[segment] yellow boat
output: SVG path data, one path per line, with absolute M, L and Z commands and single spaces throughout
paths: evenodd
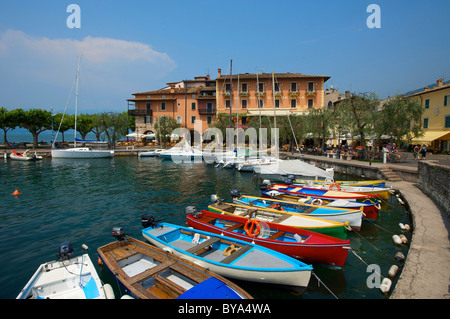
M 295 179 L 292 183 L 299 184 L 308 184 L 306 183 L 322 184 L 320 185 L 326 184 L 330 185 L 331 184 L 337 184 L 343 186 L 350 186 L 369 187 L 386 187 L 385 182 L 387 181 L 385 180 L 372 180 L 350 181 L 330 181 L 332 182 L 325 180 L 313 180 Z

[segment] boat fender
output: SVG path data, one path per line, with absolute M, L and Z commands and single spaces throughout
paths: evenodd
M 334 183 L 330 185 L 329 189 L 331 190 L 335 190 L 334 186 L 336 186 L 338 191 L 342 190 L 341 189 L 340 185 L 336 183 Z
M 394 278 L 397 274 L 399 270 L 399 267 L 396 265 L 392 265 L 389 270 L 388 273 L 391 278 Z
M 399 223 L 399 225 L 402 230 L 406 230 L 408 231 L 410 230 L 410 226 L 407 224 L 405 224 Z
M 83 244 L 82 247 L 82 249 L 87 250 L 89 249 L 87 245 L 85 244 Z
M 348 220 L 346 223 L 345 221 L 344 227 L 346 230 L 351 231 L 352 231 L 351 225 L 350 227 Z
M 103 266 L 103 263 L 100 257 L 98 257 L 98 265 Z
M 314 199 L 311 203 L 313 205 L 320 205 L 318 206 L 322 205 L 323 201 L 322 203 L 322 200 L 317 198 L 318 199 Z
M 115 299 L 114 291 L 113 290 L 112 286 L 109 284 L 105 284 L 103 287 L 104 292 L 106 297 L 106 299 Z
M 119 299 L 135 299 L 131 296 L 126 294 L 124 295 Z
M 404 234 L 400 234 L 399 236 L 401 240 L 402 243 L 407 243 L 408 241 L 405 235 Z
M 173 250 L 169 247 L 163 247 L 163 251 L 165 251 L 167 253 L 173 254 Z
M 223 252 L 224 257 L 225 256 L 229 256 L 233 253 L 239 249 L 235 247 L 234 244 L 231 244 L 231 245 L 225 248 Z
M 381 285 L 380 286 L 380 290 L 384 293 L 388 293 L 391 287 L 392 283 L 392 281 L 388 278 L 384 278 L 382 281 Z
M 281 205 L 282 204 L 275 204 L 270 208 L 282 211 L 284 211 L 284 210 Z
M 403 261 L 405 258 L 404 254 L 401 252 L 397 252 L 394 257 L 397 261 Z
M 393 235 L 392 238 L 395 244 L 401 245 L 402 243 L 402 242 L 401 238 L 397 235 Z

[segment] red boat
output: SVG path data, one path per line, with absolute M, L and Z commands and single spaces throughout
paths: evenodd
M 338 268 L 342 268 L 344 264 L 350 249 L 350 240 L 344 240 L 310 231 L 294 227 L 267 222 L 263 222 L 238 216 L 220 214 L 204 210 L 198 212 L 194 212 L 187 215 L 187 222 L 189 226 L 197 229 L 247 241 L 275 250 L 305 262 L 310 263 L 324 264 Z

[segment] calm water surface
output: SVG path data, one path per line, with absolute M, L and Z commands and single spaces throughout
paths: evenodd
M 80 245 L 85 244 L 89 247 L 88 252 L 93 262 L 97 265 L 97 248 L 115 240 L 110 234 L 112 227 L 120 226 L 133 237 L 142 240 L 140 216 L 149 213 L 167 222 L 185 225 L 185 206 L 194 205 L 198 210 L 206 209 L 210 202 L 210 194 L 216 194 L 230 202 L 230 189 L 239 189 L 243 194 L 259 195 L 259 184 L 252 173 L 241 173 L 234 170 L 216 168 L 212 165 L 200 164 L 179 164 L 157 158 L 116 157 L 112 159 L 82 160 L 58 159 L 45 159 L 39 162 L 23 162 L 0 159 L 0 261 L 2 265 L 0 269 L 0 299 L 15 298 L 40 264 L 55 259 L 60 243 L 68 240 L 72 242 L 76 255 L 84 253 Z M 350 252 L 344 268 L 340 270 L 314 265 L 314 272 L 322 280 L 321 285 L 313 275 L 306 293 L 302 295 L 273 286 L 243 282 L 236 282 L 256 298 L 313 299 L 354 299 L 363 298 L 382 299 L 387 297 L 377 289 L 367 288 L 366 279 L 372 273 L 367 271 L 367 264 L 377 264 L 381 269 L 381 274 L 385 277 L 392 264 L 402 265 L 393 259 L 397 250 L 407 254 L 407 246 L 397 247 L 391 239 L 393 234 L 401 234 L 399 223 L 410 223 L 408 214 L 392 195 L 390 200 L 383 203 L 378 220 L 374 223 L 365 221 L 359 234 L 349 233 L 352 249 L 359 257 Z M 115 282 L 103 268 L 97 266 L 102 280 L 115 286 Z M 17 188 L 22 194 L 18 196 L 11 195 Z M 338 176 L 342 179 L 356 179 L 350 176 Z

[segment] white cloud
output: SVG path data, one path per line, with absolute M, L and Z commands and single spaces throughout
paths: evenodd
M 82 40 L 68 39 L 52 39 L 45 37 L 34 37 L 17 30 L 8 30 L 0 35 L 0 68 L 3 74 L 0 78 L 0 104 L 4 105 L 10 101 L 15 101 L 15 108 L 19 100 L 29 104 L 31 100 L 29 95 L 33 95 L 33 102 L 42 105 L 61 105 L 62 99 L 52 100 L 52 95 L 57 97 L 61 93 L 66 99 L 75 75 L 76 60 L 77 56 L 82 56 L 82 60 L 80 76 L 80 91 L 85 84 L 91 86 L 84 91 L 89 91 L 89 95 L 95 96 L 95 103 L 91 101 L 91 107 L 106 109 L 119 106 L 123 110 L 126 100 L 135 92 L 157 88 L 163 84 L 160 79 L 176 68 L 176 63 L 165 53 L 158 52 L 147 44 L 109 38 L 94 37 L 88 36 Z

